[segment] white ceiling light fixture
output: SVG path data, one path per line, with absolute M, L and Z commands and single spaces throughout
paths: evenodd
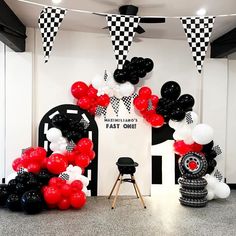
M 206 14 L 206 9 L 204 8 L 202 8 L 200 9 L 195 13 L 199 16 L 205 16 Z
M 53 5 L 54 4 L 58 4 L 62 2 L 62 0 L 52 0 Z

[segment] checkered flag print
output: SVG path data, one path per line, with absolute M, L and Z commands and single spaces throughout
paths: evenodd
M 56 35 L 67 11 L 66 9 L 63 9 L 51 7 L 45 7 L 40 14 L 38 21 L 38 24 L 41 32 L 43 45 L 45 63 L 47 63 L 49 59 L 55 39 Z
M 149 99 L 148 102 L 148 106 L 147 110 L 149 111 L 153 109 L 153 105 L 151 99 Z
M 108 77 L 107 71 L 105 69 L 104 77 L 104 81 L 107 81 Z
M 223 176 L 218 169 L 217 169 L 214 174 L 215 179 L 216 178 L 221 182 L 223 180 Z
M 193 119 L 192 118 L 191 113 L 186 113 L 185 119 L 187 124 L 192 124 L 193 123 Z
M 216 17 L 212 16 L 203 17 L 184 17 L 180 18 L 187 38 L 189 44 L 192 52 L 193 58 L 197 68 L 198 72 L 201 73 L 202 68 L 205 57 L 210 39 L 215 19 L 215 18 Z
M 116 114 L 116 116 L 118 116 L 120 101 L 120 99 L 114 96 L 110 98 L 110 102 L 114 111 Z
M 99 106 L 98 104 L 95 115 L 100 116 L 103 114 L 106 118 L 107 107 Z
M 216 152 L 217 156 L 223 153 L 222 152 L 222 151 L 219 145 L 218 145 L 214 147 L 213 146 L 213 150 Z
M 138 26 L 139 25 L 140 17 L 136 16 L 120 15 L 116 15 L 108 14 L 106 18 L 109 29 L 113 47 L 118 66 L 118 69 L 122 69 L 124 63 L 128 54 L 133 38 L 135 34 L 135 30 Z
M 18 169 L 20 170 L 17 171 L 17 174 L 22 174 L 26 172 L 28 172 L 28 170 L 22 167 Z
M 138 96 L 138 94 L 137 93 L 134 93 L 130 96 L 133 98 L 139 97 Z
M 121 99 L 123 102 L 125 106 L 129 113 L 130 113 L 131 109 L 131 103 L 132 97 L 130 96 L 124 96 L 126 97 L 122 97 Z
M 90 122 L 89 124 L 83 117 L 80 121 L 80 122 L 84 127 L 84 129 L 86 129 L 90 126 Z
M 75 149 L 73 148 L 77 145 L 72 141 L 70 141 L 66 147 L 66 150 L 69 152 L 71 152 Z
M 59 178 L 63 179 L 64 180 L 69 180 L 69 176 L 70 178 L 69 174 L 65 173 L 61 173 L 59 176 Z

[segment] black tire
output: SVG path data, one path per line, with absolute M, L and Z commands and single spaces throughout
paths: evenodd
M 181 158 L 180 157 L 179 163 L 179 167 L 180 171 L 184 177 L 192 179 L 196 179 L 201 177 L 204 176 L 207 171 L 208 165 L 206 158 L 202 155 L 198 153 L 193 152 L 189 152 Z M 192 168 L 191 166 L 192 164 Z
M 192 189 L 204 189 L 206 187 L 207 183 L 207 182 L 204 178 L 194 179 L 179 178 L 178 182 L 180 183 L 183 188 Z
M 180 200 L 181 205 L 192 207 L 204 207 L 206 206 L 208 201 L 207 200 L 206 198 L 196 199 L 190 198 L 180 197 L 179 202 Z
M 200 189 L 196 190 L 194 189 L 180 188 L 180 190 L 179 190 L 182 196 L 188 198 L 195 198 L 193 199 L 201 198 L 205 198 L 207 196 L 208 192 L 206 189 Z

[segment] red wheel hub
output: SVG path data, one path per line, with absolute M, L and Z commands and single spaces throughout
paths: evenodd
M 190 161 L 189 163 L 189 167 L 191 170 L 195 170 L 197 167 L 197 163 L 194 161 Z

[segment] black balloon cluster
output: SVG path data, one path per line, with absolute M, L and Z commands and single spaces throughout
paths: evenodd
M 29 214 L 36 214 L 42 211 L 44 206 L 44 201 L 43 197 L 41 193 L 41 188 L 48 184 L 49 180 L 53 177 L 47 170 L 41 170 L 39 174 L 36 175 L 32 173 L 24 172 L 17 175 L 15 179 L 10 180 L 8 184 L 0 184 L 0 207 L 6 207 L 12 211 L 23 211 Z
M 217 156 L 218 155 L 216 151 L 213 149 L 214 143 L 212 140 L 211 142 L 205 145 L 203 145 L 203 147 L 202 152 L 204 153 L 208 163 L 208 166 L 207 173 L 210 174 L 213 172 L 217 164 L 216 160 L 215 159 Z
M 79 121 L 70 119 L 65 115 L 61 114 L 56 114 L 52 119 L 52 125 L 57 128 L 61 130 L 64 137 L 65 137 L 69 140 L 67 141 L 72 141 L 76 143 L 81 139 L 87 137 L 88 137 L 88 132 L 86 128 L 85 130 L 85 125 Z
M 145 59 L 141 57 L 133 57 L 131 60 L 131 61 L 126 60 L 124 64 L 122 69 L 116 69 L 114 72 L 113 76 L 116 82 L 118 83 L 122 83 L 129 82 L 134 85 L 138 84 L 140 79 L 145 77 L 147 73 L 151 72 L 154 66 L 154 65 L 153 61 L 149 58 L 145 58 Z
M 193 97 L 189 94 L 185 94 L 180 96 L 181 92 L 181 88 L 179 84 L 177 82 L 173 81 L 169 81 L 164 84 L 161 89 L 161 96 L 162 96 L 159 100 L 156 112 L 164 117 L 166 123 L 170 120 L 170 119 L 174 121 L 180 121 L 184 119 L 185 117 L 186 112 L 191 111 L 193 106 L 195 102 Z

